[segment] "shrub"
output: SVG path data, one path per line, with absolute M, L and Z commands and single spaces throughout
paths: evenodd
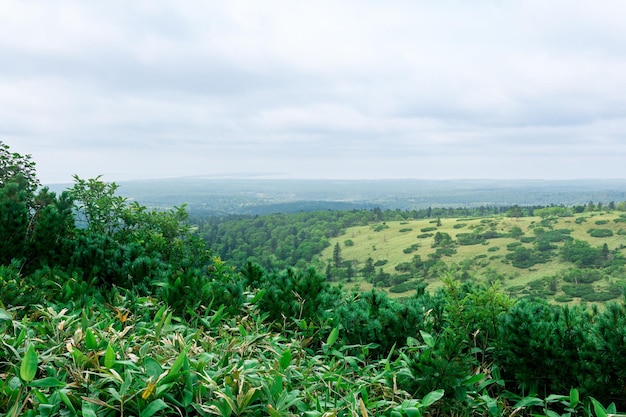
M 561 249 L 561 254 L 562 258 L 575 264 L 580 267 L 588 267 L 593 266 L 600 262 L 602 258 L 602 254 L 600 249 L 592 247 L 588 242 L 579 240 L 565 242 L 565 243 Z
M 430 227 L 421 228 L 420 230 L 423 234 L 424 233 L 435 231 L 437 230 L 437 227 L 430 226 Z
M 459 244 L 460 245 L 474 245 L 483 243 L 484 239 L 484 238 L 481 234 L 475 233 L 459 233 L 456 237 Z
M 507 244 L 506 248 L 508 249 L 506 250 L 512 251 L 516 249 L 517 248 L 522 246 L 522 243 L 520 242 L 513 242 L 508 244 Z
M 568 295 L 572 297 L 580 297 L 587 296 L 590 294 L 594 293 L 593 285 L 589 284 L 564 284 L 562 287 L 563 292 Z
M 525 299 L 519 300 L 509 311 L 500 316 L 500 329 L 496 352 L 496 362 L 505 372 L 504 378 L 515 379 L 522 391 L 532 390 L 536 392 L 566 392 L 573 386 L 580 386 L 586 376 L 582 368 L 587 365 L 584 357 L 588 342 L 591 320 L 582 309 L 571 309 L 567 307 L 554 307 L 542 302 Z
M 405 282 L 393 286 L 389 288 L 389 291 L 393 293 L 402 293 L 413 290 L 417 290 L 415 284 Z
M 388 262 L 388 260 L 376 260 L 374 264 L 375 267 L 380 267 L 386 265 Z
M 381 223 L 383 224 L 376 225 L 373 230 L 376 232 L 379 232 L 385 229 L 389 228 L 389 226 L 385 223 Z
M 508 291 L 512 293 L 516 293 L 521 291 L 525 289 L 526 289 L 526 285 L 516 285 L 508 288 Z
M 400 234 L 401 233 L 410 232 L 414 229 L 410 228 L 403 228 L 399 229 Z
M 416 244 L 412 244 L 410 247 L 403 249 L 403 251 L 405 254 L 409 254 L 413 252 L 414 252 L 419 249 L 419 244 L 415 243 Z
M 428 238 L 434 236 L 434 234 L 432 233 L 424 233 L 416 236 L 418 237 L 416 238 L 421 239 Z
M 622 293 L 621 289 L 616 286 L 610 286 L 607 291 L 596 291 L 592 293 L 588 293 L 581 296 L 581 301 L 592 302 L 604 302 L 618 298 Z
M 579 284 L 590 284 L 599 281 L 603 278 L 603 274 L 599 270 L 595 269 L 586 269 L 572 269 L 567 271 L 567 273 L 563 277 L 564 282 Z
M 600 238 L 609 237 L 613 236 L 613 232 L 609 229 L 596 228 L 592 228 L 587 231 L 587 232 L 590 236 Z
M 506 255 L 506 259 L 510 260 L 513 266 L 520 268 L 529 268 L 533 266 L 538 263 L 542 263 L 547 260 L 546 256 L 539 252 L 520 246 L 516 248 L 513 252 Z
M 395 270 L 401 272 L 407 272 L 412 270 L 412 267 L 411 263 L 407 262 L 401 262 L 394 267 Z
M 453 247 L 442 247 L 436 249 L 435 254 L 438 256 L 451 256 L 457 253 L 457 250 Z
M 404 273 L 406 274 L 393 275 L 391 278 L 391 282 L 394 286 L 395 285 L 401 284 L 407 281 L 412 277 L 410 276 L 412 275 Z
M 465 223 L 458 223 L 452 226 L 454 227 L 452 228 L 456 229 L 460 229 L 465 227 L 468 225 Z

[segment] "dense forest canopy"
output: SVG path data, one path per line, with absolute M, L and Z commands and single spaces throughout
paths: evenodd
M 329 242 L 349 227 L 395 221 L 406 221 L 403 211 L 365 210 L 338 212 L 299 213 L 289 220 L 279 215 L 242 218 L 228 230 L 211 220 L 191 222 L 184 206 L 166 210 L 150 209 L 118 195 L 118 184 L 76 176 L 72 186 L 58 194 L 39 184 L 31 157 L 12 153 L 6 144 L 0 144 L 0 339 L 0 412 L 6 415 L 47 416 L 190 415 L 316 416 L 527 415 L 604 416 L 626 408 L 626 308 L 623 299 L 599 305 L 554 305 L 531 297 L 515 298 L 490 285 L 443 270 L 440 288 L 432 292 L 419 285 L 410 296 L 396 299 L 379 290 L 349 291 L 332 284 L 305 259 L 320 248 L 306 246 L 305 241 Z M 569 239 L 561 255 L 584 268 L 611 255 Z M 220 249 L 253 253 L 242 266 L 227 262 L 201 237 L 208 233 Z M 524 208 L 548 219 L 562 208 Z M 285 240 L 302 252 L 278 255 Z M 572 272 L 571 281 L 585 281 L 592 273 Z M 438 247 L 446 247 L 453 238 L 442 234 L 436 240 Z M 564 237 L 562 233 L 552 234 L 546 246 Z M 264 241 L 270 245 L 255 254 L 255 245 Z M 338 250 L 333 267 L 344 268 Z M 267 253 L 276 263 L 260 266 Z M 513 206 L 509 215 L 521 213 Z

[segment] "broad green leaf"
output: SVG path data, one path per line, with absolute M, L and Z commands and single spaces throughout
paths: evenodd
M 596 416 L 597 417 L 607 417 L 608 414 L 606 409 L 594 398 L 590 398 L 593 405 Z
M 148 341 L 140 347 L 139 352 L 139 357 L 146 357 L 149 349 L 150 349 L 151 345 L 151 343 L 152 342 Z
M 79 349 L 75 348 L 74 347 L 71 354 L 76 364 L 80 367 L 82 367 L 85 363 L 87 359 L 85 354 L 80 351 Z
M 98 348 L 98 343 L 96 338 L 93 332 L 90 328 L 88 328 L 85 335 L 85 347 L 89 350 L 94 350 Z
M 408 347 L 416 347 L 420 345 L 419 341 L 416 338 L 409 336 L 406 341 Z
M 606 409 L 606 410 L 609 415 L 618 413 L 617 412 L 617 411 L 615 403 L 612 402 Z
M 51 377 L 47 377 L 45 378 L 32 381 L 29 385 L 30 387 L 43 388 L 61 388 L 66 386 L 66 383 L 65 383 L 61 381 L 56 378 Z
M 188 407 L 193 401 L 194 394 L 193 389 L 193 382 L 192 377 L 190 372 L 186 372 L 185 375 L 186 376 L 185 381 L 185 385 L 183 389 L 182 402 L 183 406 Z
M 104 357 L 104 366 L 107 368 L 111 368 L 115 365 L 116 359 L 116 355 L 110 343 L 108 343 L 107 346 Z
M 281 356 L 280 361 L 280 366 L 282 370 L 285 370 L 290 364 L 292 359 L 292 355 L 291 351 L 288 349 L 286 350 L 285 350 Z
M 554 394 L 550 394 L 549 396 L 545 398 L 545 402 L 547 403 L 561 401 L 565 400 L 569 400 L 570 397 L 568 396 Z
M 223 312 L 225 308 L 225 305 L 221 305 L 218 309 L 213 315 L 210 321 L 210 326 L 207 327 L 212 327 L 221 321 L 223 316 Z
M 570 404 L 569 404 L 571 408 L 575 408 L 579 403 L 579 392 L 577 389 L 573 388 L 570 391 L 570 396 L 569 400 Z
M 13 343 L 13 346 L 16 347 L 22 344 L 22 343 L 25 339 L 27 335 L 27 327 L 24 327 L 20 333 L 17 338 Z
M 185 362 L 187 353 L 187 349 L 183 349 L 185 350 L 181 351 L 168 373 L 169 377 L 169 374 L 178 373 L 183 366 Z
M 23 381 L 27 382 L 31 382 L 34 378 L 36 374 L 38 365 L 38 356 L 36 352 L 33 344 L 30 344 L 28 349 L 22 360 L 20 368 L 20 376 Z
M 485 374 L 478 374 L 471 377 L 470 377 L 463 382 L 465 386 L 466 385 L 472 385 L 481 381 L 482 381 L 485 376 Z
M 270 387 L 270 391 L 271 395 L 275 398 L 277 398 L 283 394 L 283 383 L 284 379 L 281 375 L 277 375 L 274 380 L 273 384 Z
M 61 390 L 57 390 L 58 394 L 62 401 L 66 406 L 72 413 L 73 415 L 77 415 L 77 412 L 74 406 L 66 393 Z
M 326 343 L 329 347 L 333 345 L 336 341 L 338 338 L 339 333 L 339 329 L 336 327 L 334 328 L 333 328 L 327 339 Z
M 180 353 L 170 369 L 169 369 L 165 378 L 163 382 L 168 381 L 168 378 L 175 377 L 184 365 L 187 358 L 187 354 L 188 348 L 184 348 Z
M 48 417 L 53 415 L 55 410 L 56 406 L 52 404 L 39 404 L 38 411 L 39 412 L 38 417 Z
M 282 417 L 281 413 L 276 410 L 271 404 L 268 404 L 268 410 L 270 417 Z
M 97 417 L 96 413 L 94 409 L 94 405 L 91 403 L 87 401 L 83 400 L 82 405 L 82 413 L 83 417 Z
M 440 390 L 433 391 L 424 396 L 421 402 L 423 407 L 427 407 L 431 405 L 442 398 L 444 395 L 444 390 L 442 389 L 438 389 Z
M 545 403 L 542 399 L 534 397 L 525 397 L 520 400 L 514 405 L 514 408 L 520 408 L 534 406 L 542 405 Z
M 158 361 L 153 358 L 149 356 L 146 356 L 144 360 L 144 365 L 146 372 L 147 375 L 155 380 L 156 380 L 157 377 L 163 373 L 163 370 L 161 366 Z
M 262 289 L 258 291 L 250 302 L 252 304 L 256 304 L 264 295 L 266 291 L 265 289 Z
M 45 405 L 49 404 L 50 402 L 47 396 L 40 391 L 36 389 L 32 389 L 31 392 L 35 397 L 40 404 Z
M 161 316 L 157 324 L 155 331 L 155 336 L 157 339 L 160 338 L 161 333 L 163 329 L 167 327 L 171 322 L 172 316 L 172 312 L 167 313 L 169 314 L 165 314 L 165 309 L 161 314 Z
M 255 388 L 250 388 L 243 396 L 239 395 L 237 397 L 237 410 L 241 412 L 241 411 L 245 410 L 252 401 L 253 398 L 256 392 L 256 391 L 260 389 L 260 387 L 253 387 Z
M 154 320 L 154 322 L 158 322 L 160 320 L 164 313 L 167 307 L 168 306 L 164 305 L 155 313 Z
M 132 384 L 134 378 L 133 377 L 133 373 L 129 370 L 131 369 L 125 369 L 123 381 L 121 385 L 120 386 L 120 392 L 122 396 L 126 396 L 130 391 L 130 388 Z M 110 371 L 114 372 L 114 369 Z
M 431 348 L 433 348 L 435 345 L 435 340 L 433 336 L 426 332 L 422 330 L 420 330 L 420 333 L 423 339 L 425 344 Z
M 9 312 L 2 308 L 0 308 L 0 321 L 8 321 L 12 320 L 12 317 Z
M 407 417 L 421 417 L 422 414 L 421 413 L 419 409 L 414 407 L 408 407 L 410 408 L 406 408 L 402 409 L 402 410 Z
M 122 396 L 115 388 L 111 387 L 110 387 L 105 390 L 111 395 L 111 397 L 114 399 L 119 402 L 122 402 Z
M 150 417 L 157 413 L 166 409 L 170 407 L 161 399 L 157 399 L 148 404 L 148 406 L 140 413 L 140 417 Z
M 223 399 L 224 401 L 222 404 L 228 411 L 227 415 L 230 415 L 233 411 L 237 410 L 237 406 L 232 398 L 226 394 L 221 391 L 217 391 L 216 390 L 215 395 Z

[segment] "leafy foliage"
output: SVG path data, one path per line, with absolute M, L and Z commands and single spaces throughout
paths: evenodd
M 0 189 L 5 187 L 9 184 L 13 183 L 17 184 L 19 189 L 24 191 L 31 196 L 37 189 L 41 185 L 36 173 L 36 164 L 32 159 L 31 155 L 22 155 L 16 152 L 11 152 L 8 145 L 0 140 Z

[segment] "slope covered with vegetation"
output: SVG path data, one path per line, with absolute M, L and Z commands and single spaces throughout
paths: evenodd
M 366 289 L 375 286 L 397 294 L 406 294 L 424 284 L 431 290 L 441 285 L 440 276 L 449 272 L 463 280 L 472 279 L 496 285 L 513 296 L 530 296 L 563 302 L 581 301 L 594 302 L 616 299 L 621 296 L 621 289 L 626 283 L 625 257 L 626 251 L 626 212 L 595 207 L 576 213 L 571 208 L 559 207 L 535 209 L 534 216 L 515 217 L 506 214 L 479 218 L 446 218 L 379 222 L 347 228 L 343 235 L 330 239 L 327 247 L 318 259 L 318 269 L 322 271 L 326 268 L 329 279 Z
M 539 301 L 514 299 L 493 287 L 457 279 L 453 274 L 442 274 L 443 286 L 432 292 L 422 288 L 410 297 L 394 300 L 381 291 L 349 292 L 332 285 L 314 268 L 267 270 L 251 262 L 237 270 L 211 252 L 188 221 L 184 207 L 167 211 L 150 210 L 118 196 L 116 184 L 76 177 L 74 185 L 59 196 L 39 186 L 30 157 L 12 153 L 4 143 L 0 148 L 0 414 L 11 416 L 212 416 L 293 416 L 548 415 L 604 416 L 625 408 L 626 364 L 626 307 L 622 301 L 607 304 L 603 309 L 552 305 Z

